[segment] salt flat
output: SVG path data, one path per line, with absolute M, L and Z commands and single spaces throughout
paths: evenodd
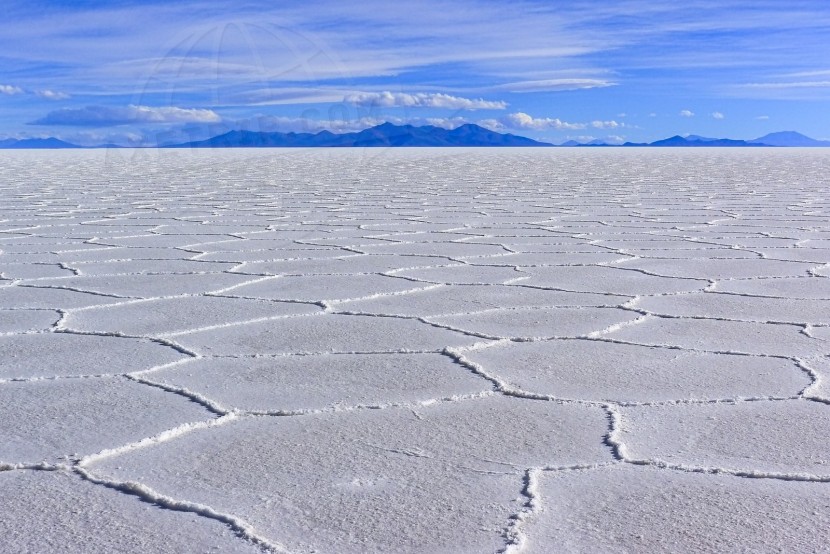
M 830 213 L 830 151 L 803 149 L 300 149 L 195 151 L 8 151 L 0 153 L 0 499 L 0 550 L 11 552 L 380 552 L 821 551 L 830 543 Z

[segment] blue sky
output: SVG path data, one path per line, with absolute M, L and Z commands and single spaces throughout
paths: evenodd
M 455 126 L 470 121 L 496 130 L 552 141 L 601 139 L 643 141 L 687 133 L 730 138 L 754 138 L 772 131 L 796 130 L 817 138 L 830 140 L 830 4 L 825 0 L 616 0 L 482 1 L 344 2 L 335 0 L 259 1 L 4 0 L 5 17 L 0 22 L 0 138 L 55 136 L 83 144 L 114 143 L 144 145 L 202 138 L 237 128 L 270 131 L 356 130 L 383 122 Z

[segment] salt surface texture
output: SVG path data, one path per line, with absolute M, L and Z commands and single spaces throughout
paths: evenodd
M 299 149 L 292 150 L 0 152 L 0 417 L 0 544 L 9 552 L 257 552 L 511 552 L 752 550 L 818 551 L 830 544 L 830 186 L 830 152 L 819 150 Z

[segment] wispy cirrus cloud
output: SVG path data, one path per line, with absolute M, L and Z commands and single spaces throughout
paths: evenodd
M 830 88 L 830 80 L 814 80 L 812 81 L 777 82 L 755 83 L 748 83 L 741 85 L 743 88 L 752 89 L 794 89 L 817 88 Z
M 804 80 L 792 81 L 772 80 L 764 82 L 749 82 L 731 86 L 724 89 L 724 93 L 734 97 L 785 100 L 827 100 L 830 96 L 830 80 L 823 79 L 819 80 Z
M 481 110 L 485 109 L 498 110 L 506 109 L 507 103 L 503 101 L 490 101 L 482 99 L 473 99 L 449 95 L 442 93 L 401 93 L 386 91 L 382 92 L 367 92 L 347 94 L 342 101 L 348 104 L 367 107 L 395 107 L 418 108 L 432 108 L 462 110 Z
M 723 89 L 723 94 L 733 97 L 751 99 L 766 99 L 800 101 L 822 101 L 830 100 L 830 72 L 823 70 L 796 73 L 759 75 L 757 80 L 746 80 L 742 83 L 734 84 Z
M 227 102 L 231 104 L 237 104 L 256 106 L 281 105 L 327 103 L 337 103 L 342 102 L 345 96 L 354 92 L 337 88 L 315 87 L 269 87 L 271 88 L 257 89 L 235 94 L 228 97 Z
M 791 73 L 784 75 L 784 77 L 791 78 L 801 78 L 808 77 L 806 78 L 821 77 L 830 77 L 830 69 L 814 69 L 807 71 L 802 71 Z
M 0 23 L 0 49 L 13 53 L 21 65 L 47 59 L 55 63 L 61 77 L 72 78 L 64 69 L 83 66 L 84 75 L 111 92 L 143 86 L 142 80 L 157 78 L 181 87 L 211 79 L 223 82 L 301 82 L 368 77 L 397 77 L 407 72 L 439 64 L 467 64 L 477 75 L 489 78 L 534 61 L 537 68 L 555 68 L 556 60 L 577 57 L 608 48 L 598 32 L 593 38 L 583 31 L 570 30 L 555 9 L 530 2 L 525 7 L 535 13 L 532 18 L 515 6 L 469 0 L 447 4 L 424 0 L 414 9 L 402 11 L 377 0 L 348 5 L 332 0 L 313 0 L 303 3 L 284 3 L 270 7 L 259 4 L 226 5 L 210 0 L 186 0 L 172 4 L 149 0 L 139 5 L 116 3 L 94 9 L 85 5 L 55 7 L 49 14 L 21 2 L 15 25 Z M 3 48 L 26 41 L 27 50 Z M 108 48 L 100 48 L 101 32 L 106 32 Z
M 208 109 L 182 108 L 176 107 L 153 107 L 137 105 L 129 105 L 125 107 L 95 106 L 89 106 L 82 108 L 64 108 L 50 112 L 45 116 L 29 124 L 36 125 L 45 125 L 91 127 L 103 127 L 132 124 L 161 123 L 216 123 L 223 119 L 215 112 Z
M 555 79 L 523 81 L 508 83 L 491 87 L 495 91 L 502 91 L 516 93 L 549 92 L 566 91 L 611 87 L 619 83 L 612 81 L 603 79 L 581 78 L 561 78 Z

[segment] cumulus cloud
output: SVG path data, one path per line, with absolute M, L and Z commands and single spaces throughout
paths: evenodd
M 215 123 L 221 121 L 221 117 L 212 110 L 171 107 L 154 107 L 135 105 L 129 105 L 125 107 L 91 106 L 80 108 L 65 108 L 49 112 L 46 116 L 30 123 L 34 125 L 54 125 L 88 127 L 103 127 L 129 124 L 164 123 Z
M 425 124 L 446 129 L 454 129 L 462 125 L 470 123 L 467 119 L 460 117 L 454 117 L 450 118 L 428 118 L 425 120 Z
M 11 95 L 21 94 L 24 91 L 20 87 L 9 85 L 0 85 L 0 94 Z
M 503 117 L 495 121 L 503 128 L 519 129 L 542 130 L 574 130 L 586 128 L 586 124 L 580 123 L 571 123 L 563 121 L 557 118 L 535 118 L 523 112 L 516 112 Z
M 0 85 L 0 94 L 11 95 L 25 94 L 28 95 L 34 95 L 40 98 L 51 100 L 61 100 L 71 98 L 68 94 L 61 92 L 46 89 L 36 90 L 32 90 L 24 89 L 20 87 L 11 85 Z
M 608 121 L 596 120 L 589 123 L 576 123 L 564 121 L 558 118 L 535 118 L 528 114 L 523 112 L 517 112 L 495 119 L 487 119 L 477 122 L 482 126 L 498 131 L 508 129 L 531 130 L 541 131 L 546 130 L 582 130 L 590 127 L 598 129 L 614 129 L 626 126 L 616 121 Z
M 488 109 L 503 109 L 507 108 L 507 103 L 502 101 L 489 101 L 482 99 L 472 99 L 448 95 L 441 93 L 396 93 L 386 91 L 382 92 L 363 92 L 347 94 L 344 98 L 344 102 L 358 106 L 379 107 L 439 108 L 469 110 Z
M 37 90 L 33 93 L 37 96 L 44 99 L 57 101 L 60 100 L 64 100 L 70 98 L 70 95 L 62 92 L 45 89 L 41 90 Z
M 601 79 L 579 78 L 563 78 L 557 79 L 514 82 L 496 86 L 492 90 L 506 91 L 515 93 L 548 92 L 576 90 L 616 86 L 616 82 Z
M 725 116 L 723 113 L 719 112 L 715 111 L 717 112 L 712 112 L 711 116 L 715 119 L 718 120 L 722 120 L 726 117 Z
M 625 126 L 623 124 L 613 120 L 607 121 L 596 120 L 591 122 L 591 127 L 598 128 L 605 129 L 603 128 L 614 129 Z
M 579 143 L 587 143 L 592 141 L 597 140 L 597 137 L 590 135 L 577 135 L 575 136 L 569 135 L 566 137 L 568 140 L 572 140 Z
M 695 113 L 690 110 L 686 109 L 679 111 L 679 115 L 683 117 L 694 117 Z

